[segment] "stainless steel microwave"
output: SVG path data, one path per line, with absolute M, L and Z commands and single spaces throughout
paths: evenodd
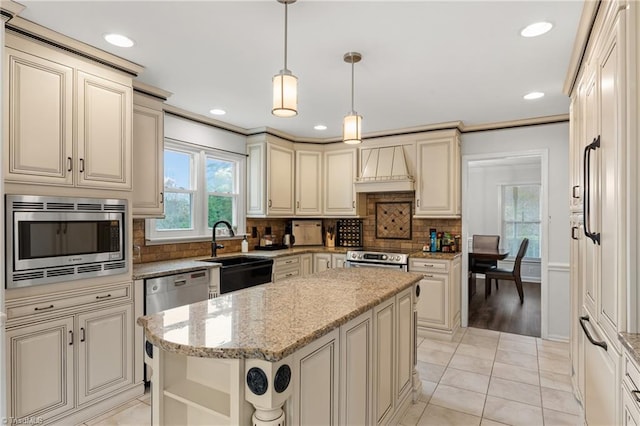
M 127 210 L 127 200 L 113 199 L 47 197 L 40 196 L 6 195 L 6 288 L 15 288 L 73 280 L 128 272 L 128 263 L 125 257 L 126 250 L 125 229 Z

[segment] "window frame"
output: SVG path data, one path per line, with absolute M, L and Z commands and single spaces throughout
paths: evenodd
M 508 250 L 509 246 L 505 247 L 507 241 L 505 223 L 532 224 L 538 224 L 539 234 L 538 232 L 539 250 L 538 256 L 525 256 L 523 259 L 539 261 L 542 259 L 542 233 L 543 235 L 542 222 L 542 192 L 543 190 L 542 183 L 538 182 L 522 182 L 518 183 L 506 183 L 500 185 L 500 224 L 501 246 Z M 509 221 L 505 220 L 505 192 L 507 188 L 512 188 L 515 187 L 538 187 L 539 219 L 536 221 Z M 517 255 L 517 249 L 512 254 L 510 250 L 508 259 L 515 259 Z M 502 244 L 504 241 L 505 245 Z
M 158 218 L 147 219 L 145 225 L 145 239 L 149 245 L 182 242 L 189 242 L 210 241 L 212 237 L 212 230 L 208 223 L 208 197 L 211 193 L 207 192 L 206 177 L 206 163 L 208 158 L 231 162 L 235 163 L 234 187 L 235 191 L 231 193 L 233 212 L 232 226 L 238 231 L 234 237 L 219 235 L 216 239 L 229 239 L 240 238 L 246 228 L 246 212 L 245 208 L 246 188 L 246 155 L 234 153 L 190 143 L 165 138 L 164 150 L 168 150 L 192 154 L 191 190 L 171 190 L 163 187 L 164 192 L 187 193 L 192 193 L 192 228 L 176 230 L 157 230 L 156 225 Z M 230 193 L 223 193 L 224 197 Z

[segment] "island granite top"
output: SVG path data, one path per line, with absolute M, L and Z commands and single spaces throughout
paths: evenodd
M 619 340 L 627 350 L 636 363 L 640 366 L 640 334 L 635 333 L 619 332 L 618 335 Z
M 338 268 L 300 278 L 293 278 L 226 294 L 220 297 L 138 318 L 137 323 L 144 328 L 146 339 L 163 350 L 189 356 L 212 358 L 248 358 L 278 361 L 336 328 L 397 294 L 420 280 L 423 275 L 379 268 Z

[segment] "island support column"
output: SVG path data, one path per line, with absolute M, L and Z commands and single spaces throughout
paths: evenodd
M 253 359 L 247 359 L 245 363 L 245 399 L 253 405 L 255 409 L 252 419 L 253 426 L 285 426 L 285 414 L 283 407 L 286 400 L 292 395 L 291 376 L 292 357 L 290 356 L 276 362 Z

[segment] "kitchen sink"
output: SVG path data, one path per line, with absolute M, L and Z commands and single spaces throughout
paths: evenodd
M 272 278 L 273 258 L 253 256 L 234 256 L 232 257 L 224 257 L 205 259 L 204 262 L 220 263 L 220 293 L 227 293 L 233 291 L 239 290 L 266 283 L 271 282 Z

